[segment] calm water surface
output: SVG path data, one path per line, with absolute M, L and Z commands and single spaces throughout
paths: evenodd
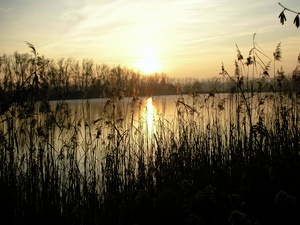
M 252 126 L 260 122 L 266 126 L 273 126 L 275 119 L 274 99 L 267 94 L 257 95 L 247 99 L 248 109 L 242 97 L 236 94 L 218 94 L 213 97 L 206 94 L 194 96 L 184 95 L 141 97 L 137 99 L 130 98 L 116 99 L 106 99 L 102 98 L 85 100 L 69 100 L 65 102 L 51 101 L 50 103 L 56 123 L 41 112 L 35 113 L 35 119 L 27 119 L 22 117 L 14 122 L 15 130 L 14 135 L 18 135 L 19 145 L 25 147 L 35 145 L 39 148 L 54 150 L 58 153 L 67 152 L 71 149 L 77 149 L 80 158 L 90 150 L 102 153 L 107 149 L 113 149 L 120 144 L 130 146 L 133 151 L 144 151 L 151 156 L 151 150 L 156 143 L 161 140 L 161 145 L 166 145 L 166 149 L 171 143 L 170 139 L 174 139 L 176 143 L 180 143 L 184 131 L 189 133 L 189 138 L 193 139 L 195 134 L 211 141 L 210 136 L 221 138 L 226 146 L 230 132 L 235 132 L 239 129 L 239 135 L 248 134 L 249 126 L 248 108 L 251 112 Z M 31 137 L 30 126 L 33 121 L 37 128 L 45 129 Z M 9 127 L 8 120 L 0 125 L 4 134 Z M 288 101 L 279 103 L 283 106 L 295 110 Z M 101 154 L 98 158 L 103 158 Z
M 150 138 L 156 132 L 159 126 L 163 126 L 169 129 L 175 129 L 180 117 L 184 122 L 196 122 L 200 129 L 206 129 L 208 125 L 218 124 L 226 133 L 229 128 L 228 124 L 237 122 L 236 119 L 243 119 L 247 112 L 246 107 L 242 100 L 238 95 L 220 94 L 213 97 L 206 94 L 194 96 L 184 95 L 154 96 L 149 98 L 142 97 L 135 101 L 131 98 L 124 98 L 121 100 L 116 100 L 102 98 L 85 100 L 68 100 L 67 102 L 70 115 L 73 120 L 77 121 L 77 125 L 81 125 L 82 133 L 85 133 L 88 125 L 90 134 L 93 138 L 99 134 L 109 136 L 112 131 L 110 130 L 112 127 L 122 134 L 126 131 L 133 129 L 143 132 Z M 258 113 L 260 116 L 269 114 L 272 110 L 268 103 L 265 97 L 259 97 L 255 96 L 249 103 L 251 110 L 252 118 L 254 122 L 259 119 Z M 52 110 L 56 108 L 58 101 L 51 101 Z M 258 103 L 263 101 L 263 104 Z M 236 116 L 238 112 L 240 115 Z M 175 130 L 172 132 L 179 132 Z

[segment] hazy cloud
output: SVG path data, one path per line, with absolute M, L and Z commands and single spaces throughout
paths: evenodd
M 207 63 L 210 58 L 212 63 L 218 63 L 232 51 L 232 55 L 235 56 L 235 42 L 243 48 L 251 47 L 252 35 L 257 32 L 257 37 L 262 46 L 267 46 L 267 51 L 271 51 L 271 45 L 275 47 L 278 42 L 282 41 L 289 50 L 300 51 L 289 47 L 295 43 L 289 40 L 299 38 L 299 31 L 292 23 L 294 15 L 287 14 L 288 21 L 284 27 L 280 25 L 278 18 L 281 9 L 277 2 L 270 0 L 254 0 L 250 2 L 245 0 L 216 0 L 212 1 L 196 0 L 177 1 L 173 0 L 162 1 L 158 0 L 106 0 L 102 1 L 94 0 L 56 0 L 50 1 L 26 0 L 1 0 L 0 5 L 0 41 L 4 45 L 0 53 L 11 52 L 20 48 L 26 48 L 23 43 L 24 39 L 32 42 L 39 47 L 39 51 L 50 57 L 70 56 L 79 58 L 86 57 L 92 58 L 99 62 L 112 62 L 118 64 L 126 63 L 128 67 L 133 66 L 129 62 L 135 61 L 142 54 L 141 50 L 145 45 L 154 49 L 157 58 L 165 63 L 169 63 L 168 69 L 172 67 L 172 62 L 184 61 L 183 65 L 189 65 L 202 61 Z M 296 10 L 300 11 L 298 0 L 285 0 L 281 3 Z M 193 67 L 195 71 L 200 68 L 198 64 Z M 192 68 L 181 68 L 188 70 Z

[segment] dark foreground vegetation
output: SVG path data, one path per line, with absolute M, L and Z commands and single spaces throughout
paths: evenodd
M 269 65 L 260 60 L 265 57 L 254 41 L 254 46 L 246 60 L 238 50 L 235 75 L 229 75 L 223 65 L 219 80 L 227 80 L 228 88 L 221 84 L 211 86 L 209 94 L 201 95 L 192 87 L 189 94 L 191 98 L 205 98 L 200 106 L 186 104 L 179 85 L 169 84 L 163 76 L 159 81 L 160 88 L 176 86 L 179 97 L 176 103 L 177 115 L 171 122 L 162 116 L 155 124 L 156 132 L 145 136 L 143 118 L 135 125 L 132 118 L 140 103 L 139 95 L 144 88 L 146 95 L 151 95 L 151 77 L 143 78 L 129 70 L 130 77 L 123 77 L 125 71 L 118 68 L 99 70 L 99 78 L 92 78 L 90 61 L 85 61 L 80 69 L 62 60 L 58 67 L 36 54 L 35 47 L 28 43 L 34 57 L 16 54 L 13 58 L 16 62 L 7 66 L 7 56 L 1 57 L 1 73 L 2 77 L 0 107 L 0 224 L 173 224 L 208 224 L 299 224 L 300 174 L 300 134 L 299 83 L 300 73 L 298 65 L 292 77 L 286 77 L 282 71 L 269 75 Z M 78 120 L 64 99 L 69 97 L 67 93 L 75 93 L 85 99 L 94 91 L 109 98 L 100 118 L 93 121 L 89 116 L 89 100 L 83 100 L 82 116 Z M 127 95 L 131 97 L 130 109 L 126 118 L 124 110 L 115 107 Z M 61 98 L 55 109 L 50 109 L 49 100 L 53 96 Z M 276 47 L 273 63 L 281 59 L 280 45 Z M 223 98 L 218 92 L 227 88 L 231 92 Z M 204 119 L 204 113 L 210 117 Z

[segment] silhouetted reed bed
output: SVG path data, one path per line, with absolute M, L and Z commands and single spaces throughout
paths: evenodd
M 82 109 L 75 114 L 64 100 L 58 102 L 56 106 L 51 108 L 48 100 L 41 97 L 38 86 L 34 86 L 33 79 L 29 82 L 34 91 L 30 92 L 23 104 L 10 104 L 1 116 L 0 138 L 0 174 L 1 224 L 9 224 L 187 224 L 289 224 L 298 219 L 299 206 L 297 201 L 300 197 L 299 124 L 299 95 L 296 91 L 282 92 L 271 83 L 254 90 L 250 83 L 244 81 L 252 75 L 243 71 L 244 65 L 240 56 L 236 64 L 237 68 L 235 76 L 230 76 L 223 66 L 221 75 L 230 77 L 234 85 L 232 93 L 224 94 L 212 93 L 203 95 L 193 92 L 188 96 L 179 94 L 176 104 L 176 116 L 170 120 L 161 115 L 154 121 L 155 131 L 148 131 L 149 122 L 141 112 L 142 100 L 134 94 L 128 104 L 115 93 L 108 98 L 105 107 L 100 110 L 99 118 L 93 119 L 90 114 L 89 100 L 82 99 Z M 269 80 L 265 69 L 260 79 Z M 267 85 L 272 86 L 272 92 L 264 93 Z M 38 70 L 32 73 L 40 76 L 43 71 Z

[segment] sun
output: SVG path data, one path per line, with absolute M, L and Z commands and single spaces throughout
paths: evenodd
M 154 73 L 159 71 L 159 66 L 156 60 L 152 58 L 147 58 L 143 59 L 140 65 L 140 67 L 143 72 L 143 73 L 148 74 Z
M 138 68 L 145 74 L 149 74 L 153 73 L 158 72 L 160 71 L 160 67 L 159 62 L 156 57 L 155 52 L 153 47 L 148 46 L 141 49 L 141 57 L 139 61 Z

